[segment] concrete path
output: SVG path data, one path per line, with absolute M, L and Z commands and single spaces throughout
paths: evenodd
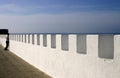
M 44 73 L 34 67 L 26 62 L 20 58 L 18 57 L 14 54 L 9 51 L 4 51 L 3 47 L 0 45 L 0 78 L 52 78 L 50 77 Z

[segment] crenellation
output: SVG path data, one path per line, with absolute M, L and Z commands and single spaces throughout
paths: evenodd
M 103 35 L 103 34 L 102 35 L 85 35 L 85 34 L 77 34 L 77 35 L 73 35 L 71 36 L 71 34 L 67 35 L 65 34 L 65 35 L 56 35 L 55 34 L 53 35 L 53 34 L 49 35 L 48 34 L 15 34 L 15 35 L 10 35 L 10 40 L 19 41 L 24 43 L 29 43 L 34 45 L 40 45 L 41 46 L 40 44 L 43 44 L 44 47 L 50 47 L 55 49 L 57 49 L 59 45 L 59 49 L 61 47 L 61 50 L 65 50 L 65 51 L 68 51 L 71 50 L 72 47 L 69 47 L 72 46 L 72 44 L 76 44 L 74 45 L 74 48 L 77 48 L 73 50 L 76 51 L 77 53 L 80 53 L 80 54 L 87 54 L 87 52 L 91 52 L 91 50 L 93 51 L 95 49 L 96 52 L 98 52 L 98 54 L 97 54 L 100 58 L 110 58 L 111 60 L 114 57 L 114 35 L 110 35 L 108 34 L 108 35 Z M 2 38 L 5 38 L 5 36 L 1 36 Z M 70 38 L 70 35 L 72 38 Z M 74 36 L 74 37 L 72 37 L 72 36 Z M 104 52 L 106 52 L 106 54 Z M 74 42 L 74 43 L 71 43 Z M 90 37 L 90 36 L 92 36 Z M 40 39 L 40 38 L 42 38 Z M 103 48 L 105 48 L 103 49 Z M 88 53 L 88 54 L 90 54 Z M 43 39 L 43 40 L 42 40 Z M 108 52 L 108 53 L 107 52 Z M 92 54 L 92 53 L 91 54 Z
M 45 34 L 43 34 L 43 46 L 46 47 L 47 47 L 47 35 Z
M 69 50 L 69 35 L 61 35 L 61 46 L 62 48 L 60 49 L 67 51 Z

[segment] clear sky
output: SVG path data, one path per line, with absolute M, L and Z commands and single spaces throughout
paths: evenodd
M 0 0 L 0 28 L 3 29 L 9 29 L 11 33 L 120 33 L 120 0 Z

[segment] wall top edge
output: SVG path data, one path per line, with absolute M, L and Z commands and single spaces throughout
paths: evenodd
M 109 35 L 107 34 L 116 35 L 120 35 L 120 33 L 10 33 L 10 35 L 14 35 L 18 34 L 16 35 L 23 34 L 49 34 L 54 35 L 58 34 L 63 35 L 73 35 L 71 34 L 75 35 L 77 34 L 78 35 Z

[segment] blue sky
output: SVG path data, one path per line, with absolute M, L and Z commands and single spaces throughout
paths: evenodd
M 120 9 L 120 0 L 1 0 L 0 3 L 0 27 L 3 28 L 7 28 L 9 29 L 11 33 L 27 33 L 31 32 L 36 33 L 78 33 L 120 33 Z

